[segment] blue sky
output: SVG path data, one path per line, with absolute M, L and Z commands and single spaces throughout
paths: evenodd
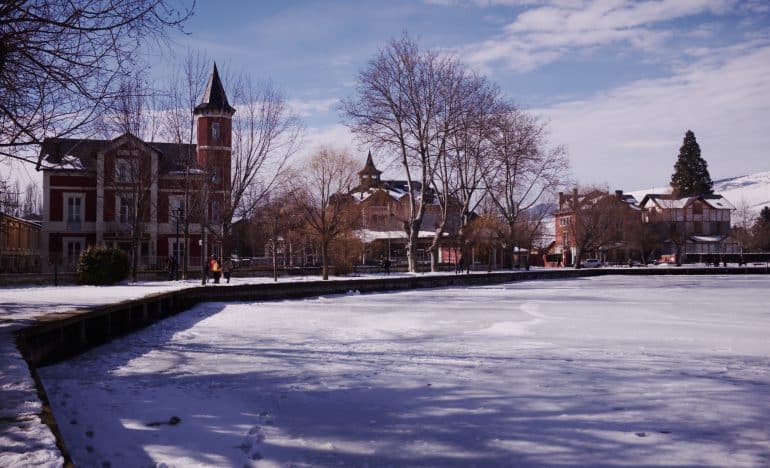
M 226 1 L 199 0 L 194 16 L 185 28 L 189 35 L 175 35 L 172 52 L 159 52 L 156 46 L 150 58 L 155 79 L 162 80 L 187 47 L 203 51 L 223 68 L 248 74 L 255 79 L 272 79 L 307 123 L 304 152 L 327 142 L 348 147 L 363 158 L 367 148 L 358 147 L 341 122 L 335 108 L 337 100 L 352 93 L 356 75 L 387 41 L 406 32 L 426 47 L 439 48 L 455 55 L 499 84 L 505 94 L 549 122 L 553 143 L 567 146 L 575 182 L 634 190 L 667 184 L 686 129 L 693 129 L 715 180 L 770 169 L 770 2 L 721 0 L 554 0 Z

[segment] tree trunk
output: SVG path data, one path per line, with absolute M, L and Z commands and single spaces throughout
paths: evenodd
M 580 262 L 581 264 L 582 250 L 583 249 L 577 248 L 576 253 L 573 260 L 575 269 L 580 269 L 581 267 Z
M 328 245 L 328 241 L 322 241 L 321 245 L 322 255 L 322 280 L 329 280 L 329 258 Z
M 406 249 L 407 251 L 408 271 L 413 273 L 417 273 L 417 262 L 416 258 L 417 250 L 417 244 L 418 232 L 413 229 L 408 234 Z
M 681 267 L 682 263 L 682 248 L 681 244 L 677 243 L 675 245 L 676 265 Z
M 131 272 L 131 278 L 132 282 L 136 282 L 137 280 L 138 258 L 138 254 L 139 248 L 136 242 L 132 247 Z
M 272 258 L 273 276 L 274 282 L 277 282 L 277 268 L 276 247 L 276 243 L 272 242 L 271 248 L 272 252 Z
M 439 256 L 439 251 L 438 247 L 434 247 L 436 248 L 433 248 L 429 251 L 430 255 L 430 264 L 431 272 L 437 272 L 438 270 Z

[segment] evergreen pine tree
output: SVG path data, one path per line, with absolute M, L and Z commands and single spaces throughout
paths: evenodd
M 760 220 L 767 223 L 770 223 L 770 206 L 764 206 L 760 213 Z
M 676 195 L 683 196 L 689 196 L 709 194 L 713 194 L 713 183 L 708 172 L 707 163 L 701 156 L 700 148 L 692 131 L 688 130 L 685 136 L 676 162 L 674 167 L 675 171 L 671 178 L 671 185 Z

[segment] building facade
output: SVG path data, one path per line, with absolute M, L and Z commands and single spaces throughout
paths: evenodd
M 223 236 L 221 229 L 222 216 L 226 213 L 230 187 L 231 120 L 235 110 L 229 105 L 215 64 L 202 101 L 194 110 L 197 133 L 197 144 L 146 142 L 129 132 L 110 140 L 53 138 L 45 140 L 41 146 L 39 169 L 43 171 L 43 211 L 41 246 L 44 265 L 58 264 L 63 269 L 73 269 L 80 254 L 87 246 L 96 245 L 118 248 L 138 257 L 140 267 L 146 269 L 164 269 L 170 257 L 194 270 L 201 264 L 202 258 L 211 254 L 220 255 Z
M 551 252 L 557 259 L 555 263 L 562 266 L 573 266 L 580 248 L 580 259 L 596 258 L 605 263 L 626 263 L 635 253 L 638 248 L 633 241 L 632 233 L 642 222 L 642 210 L 635 198 L 619 189 L 613 194 L 599 190 L 593 190 L 583 193 L 575 189 L 570 193 L 558 193 L 558 207 L 554 214 L 555 222 L 555 238 Z
M 36 272 L 40 270 L 40 222 L 26 220 L 0 211 L 0 273 L 13 273 Z
M 668 194 L 647 194 L 640 204 L 644 211 L 644 221 L 654 226 L 662 242 L 661 255 L 665 261 L 677 262 L 677 255 L 739 253 L 739 244 L 730 237 L 731 214 L 736 208 L 721 195 L 706 195 L 686 197 L 678 197 Z
M 555 213 L 555 242 L 550 254 L 555 260 L 552 264 L 562 266 L 574 266 L 574 260 L 582 243 L 575 237 L 592 236 L 592 242 L 582 245 L 581 259 L 594 258 L 610 264 L 622 264 L 630 260 L 676 262 L 678 258 L 690 254 L 711 254 L 738 253 L 739 245 L 730 238 L 731 213 L 735 208 L 721 195 L 708 195 L 689 197 L 676 197 L 670 194 L 646 194 L 640 203 L 634 197 L 619 190 L 613 195 L 596 189 L 582 194 L 575 189 L 570 194 L 560 193 L 558 208 Z
M 381 178 L 382 172 L 375 167 L 370 151 L 363 169 L 359 173 L 359 185 L 348 192 L 360 214 L 360 224 L 356 234 L 362 243 L 362 263 L 373 263 L 384 257 L 399 261 L 404 261 L 406 257 L 406 236 L 404 225 L 410 214 L 410 196 L 408 182 L 404 180 L 385 180 Z M 436 196 L 430 189 L 425 190 L 417 183 L 414 197 L 428 197 L 418 241 L 417 261 L 424 263 L 430 260 L 427 251 L 433 240 L 435 233 L 441 221 L 441 208 Z M 450 246 L 452 234 L 456 232 L 459 225 L 459 216 L 451 215 L 449 219 L 445 237 L 447 241 L 443 243 L 439 251 L 439 258 L 442 262 L 454 257 Z

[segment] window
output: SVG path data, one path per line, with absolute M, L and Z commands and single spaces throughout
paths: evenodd
M 119 204 L 118 210 L 119 216 L 119 222 L 124 223 L 128 223 L 133 222 L 134 218 L 134 207 L 133 198 L 128 196 L 120 196 L 118 200 Z
M 221 206 L 219 202 L 217 201 L 212 201 L 211 204 L 210 217 L 209 217 L 211 222 L 216 223 L 220 222 L 221 216 Z
M 117 158 L 116 161 L 116 167 L 115 180 L 118 182 L 129 182 L 133 181 L 136 177 L 136 161 L 123 158 Z
M 65 194 L 66 204 L 66 221 L 69 223 L 80 223 L 82 220 L 82 195 L 78 194 Z
M 560 225 L 563 226 L 567 226 L 571 225 L 571 217 L 561 217 L 560 220 Z
M 219 122 L 212 122 L 211 127 L 211 137 L 212 143 L 218 143 L 220 139 L 221 134 L 220 136 L 221 131 Z
M 569 236 L 567 232 L 563 233 L 562 244 L 564 248 L 567 248 L 569 245 Z
M 169 198 L 169 219 L 168 217 L 170 223 L 182 223 L 185 217 L 185 207 L 184 198 L 180 196 L 173 196 Z
M 63 238 L 63 250 L 65 257 L 66 262 L 71 265 L 77 263 L 84 246 L 84 238 Z

